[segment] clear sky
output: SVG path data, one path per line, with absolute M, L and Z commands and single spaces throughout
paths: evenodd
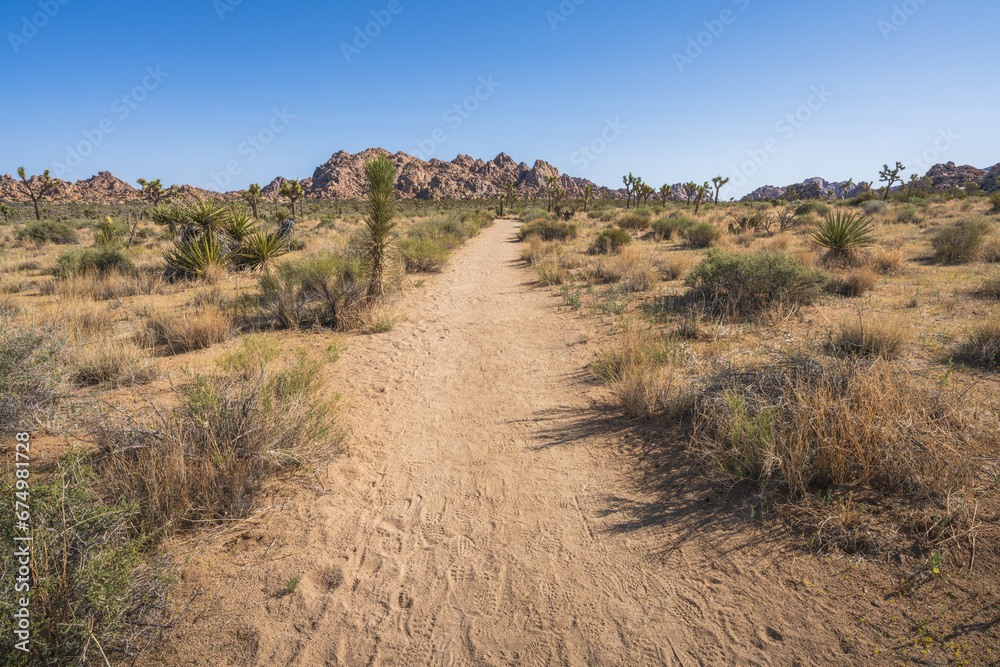
M 700 2 L 616 0 L 509 0 L 502 2 L 407 0 L 292 0 L 280 3 L 261 0 L 1 0 L 0 5 L 0 72 L 0 173 L 50 170 L 73 181 L 106 169 L 133 183 L 140 177 L 228 190 L 279 177 L 304 178 L 339 149 L 356 152 L 373 146 L 451 161 L 458 153 L 490 159 L 502 150 L 518 161 L 548 160 L 562 171 L 616 188 L 630 170 L 652 185 L 730 176 L 729 196 L 739 196 L 762 184 L 783 185 L 809 178 L 875 180 L 882 163 L 900 160 L 913 172 L 947 160 L 984 167 L 1000 162 L 1000 4 L 994 0 L 843 0 L 839 3 L 742 0 Z

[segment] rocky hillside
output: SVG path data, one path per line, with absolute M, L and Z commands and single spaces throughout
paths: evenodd
M 547 176 L 558 176 L 560 185 L 570 197 L 580 197 L 588 184 L 597 198 L 600 187 L 586 179 L 560 174 L 556 168 L 540 159 L 530 167 L 525 163 L 517 163 L 503 152 L 489 162 L 463 155 L 450 162 L 433 159 L 426 162 L 401 152 L 394 155 L 382 149 L 370 149 L 354 155 L 341 150 L 315 170 L 312 177 L 300 180 L 308 198 L 361 199 L 365 191 L 364 163 L 377 155 L 386 155 L 396 163 L 399 173 L 397 188 L 403 198 L 448 199 L 491 197 L 506 191 L 507 183 L 513 183 L 521 196 L 541 196 Z M 55 201 L 113 203 L 141 198 L 139 190 L 108 172 L 101 172 L 96 176 L 73 183 L 62 182 L 53 193 Z M 9 175 L 0 175 L 0 200 L 26 201 L 26 197 L 18 179 Z M 231 200 L 238 198 L 238 192 L 229 192 L 222 195 L 188 185 L 174 185 L 169 189 L 176 195 L 187 197 L 220 197 Z M 261 190 L 266 197 L 276 197 L 285 177 L 278 177 Z M 617 191 L 610 191 L 609 197 L 616 198 L 623 195 Z M 37 184 L 37 175 L 32 181 Z
M 969 183 L 975 183 L 985 192 L 991 193 L 1000 189 L 1000 163 L 987 170 L 969 166 L 956 166 L 954 162 L 933 165 L 924 176 L 931 179 L 933 191 L 942 191 L 957 187 L 963 188 Z M 764 186 L 755 190 L 743 198 L 743 201 L 782 198 L 790 187 L 794 187 L 802 196 L 814 196 L 821 191 L 825 197 L 832 189 L 835 198 L 850 198 L 860 193 L 861 188 L 856 184 L 845 190 L 845 181 L 831 182 L 821 178 L 812 178 L 802 182 L 781 187 L 771 186 Z M 872 188 L 877 189 L 876 183 Z

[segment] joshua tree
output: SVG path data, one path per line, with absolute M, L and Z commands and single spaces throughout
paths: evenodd
M 640 181 L 636 196 L 637 202 L 637 206 L 642 205 L 646 205 L 650 196 L 652 196 L 656 192 L 652 187 L 645 183 Z
M 673 193 L 671 186 L 665 184 L 660 188 L 659 192 L 661 200 L 664 206 L 665 207 L 670 197 L 672 197 Z
M 546 180 L 548 203 L 548 211 L 559 210 L 561 201 L 565 196 L 565 192 L 558 184 L 559 180 L 559 176 L 548 176 Z
M 501 195 L 499 203 L 498 212 L 500 217 L 503 217 L 505 210 L 509 210 L 512 209 L 518 198 L 518 194 L 514 186 L 513 182 L 508 182 L 506 186 L 506 191 Z M 414 200 L 415 204 L 415 212 L 416 210 L 416 202 L 419 200 Z
M 365 173 L 368 181 L 367 214 L 365 221 L 365 237 L 369 275 L 368 297 L 372 299 L 380 298 L 384 294 L 385 274 L 395 237 L 394 231 L 395 185 L 397 174 L 396 165 L 384 156 L 378 156 L 365 164 Z
M 50 176 L 50 172 L 47 168 L 40 177 L 41 182 L 37 187 L 33 187 L 30 183 L 25 171 L 24 167 L 19 167 L 17 171 L 18 175 L 21 179 L 21 186 L 33 203 L 35 215 L 37 220 L 41 220 L 40 202 L 45 196 L 48 193 L 61 183 L 58 179 L 54 179 Z
M 240 195 L 252 209 L 252 214 L 254 218 L 258 218 L 258 208 L 261 198 L 261 188 L 259 184 L 255 183 L 249 185 L 247 190 L 240 191 Z
M 631 172 L 627 176 L 623 176 L 623 182 L 626 186 L 627 198 L 627 202 L 626 209 L 630 208 L 633 195 L 637 187 L 638 182 L 641 180 L 633 176 Z
M 888 165 L 884 165 L 884 169 L 880 172 L 880 181 L 888 183 L 887 184 L 884 189 L 883 200 L 887 200 L 891 189 L 894 183 L 898 181 L 902 184 L 904 180 L 900 177 L 900 173 L 906 169 L 898 160 L 894 169 L 890 169 Z
M 702 185 L 696 186 L 694 191 L 696 196 L 694 203 L 695 205 L 695 215 L 697 215 L 701 204 L 702 204 L 711 191 L 711 186 L 707 181 Z
M 160 178 L 149 182 L 145 178 L 140 178 L 136 181 L 141 187 L 144 196 L 155 206 L 168 197 L 170 193 L 163 189 Z
M 584 213 L 588 212 L 589 208 L 589 202 L 593 194 L 591 185 L 587 184 L 584 189 L 583 197 L 584 209 Z
M 304 196 L 304 191 L 299 180 L 290 180 L 282 183 L 279 190 L 279 194 L 289 200 L 291 210 L 293 217 L 295 214 L 295 203 Z
M 723 179 L 720 175 L 712 179 L 712 182 L 715 189 L 714 203 L 717 204 L 719 203 L 719 199 L 721 188 L 727 184 L 731 180 L 728 178 Z
M 689 205 L 694 199 L 698 192 L 698 185 L 693 182 L 688 182 L 683 185 L 684 192 Z
M 4 204 L 5 205 L 0 205 L 0 213 L 3 217 L 5 222 L 9 222 L 11 216 L 13 211 L 10 207 Z

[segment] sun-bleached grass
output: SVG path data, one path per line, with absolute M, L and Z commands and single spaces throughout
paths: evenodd
M 145 347 L 155 348 L 162 354 L 173 355 L 206 348 L 231 338 L 235 333 L 235 326 L 227 314 L 219 306 L 207 305 L 197 310 L 180 312 L 153 310 L 148 308 L 141 314 L 143 321 L 137 334 L 136 342 Z
M 892 359 L 900 357 L 906 349 L 908 328 L 902 319 L 892 316 L 881 315 L 868 317 L 860 315 L 845 320 L 831 342 L 831 349 L 838 354 L 854 357 Z
M 959 350 L 958 358 L 970 364 L 992 370 L 1000 370 L 1000 318 L 997 317 L 975 324 L 968 333 Z
M 158 371 L 154 362 L 145 351 L 129 340 L 100 339 L 75 351 L 71 376 L 72 381 L 81 385 L 105 385 L 111 387 L 131 386 L 151 381 L 156 378 Z
M 833 293 L 851 297 L 859 297 L 875 288 L 879 279 L 878 273 L 866 266 L 849 271 L 846 275 L 832 278 L 826 288 Z

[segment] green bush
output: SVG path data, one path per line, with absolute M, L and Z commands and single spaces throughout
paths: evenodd
M 695 248 L 707 248 L 722 235 L 714 225 L 707 223 L 698 223 L 684 229 L 683 234 L 686 244 Z
M 622 247 L 631 243 L 632 239 L 631 234 L 623 228 L 611 227 L 602 230 L 596 238 L 590 250 L 591 253 L 604 253 L 611 254 L 616 252 Z
M 22 226 L 15 228 L 14 235 L 17 240 L 23 242 L 30 242 L 40 245 L 47 243 L 65 244 L 78 243 L 79 236 L 76 230 L 66 223 L 48 220 L 30 222 Z
M 987 217 L 975 217 L 964 220 L 956 225 L 940 230 L 932 239 L 935 259 L 943 263 L 965 263 L 975 260 L 982 251 L 983 243 L 991 228 L 992 224 Z
M 62 356 L 63 345 L 53 330 L 28 325 L 14 326 L 0 319 L 0 433 L 8 434 L 21 425 L 27 424 L 48 413 L 56 403 L 62 378 L 63 361 Z
M 874 215 L 882 213 L 887 209 L 888 205 L 886 202 L 876 199 L 860 202 L 861 209 L 868 215 Z
M 824 273 L 810 269 L 799 260 L 779 252 L 763 251 L 751 254 L 712 248 L 704 260 L 690 271 L 686 279 L 692 297 L 705 302 L 714 310 L 727 315 L 754 316 L 777 306 L 793 307 L 810 303 L 819 295 L 827 277 Z
M 535 221 L 522 224 L 519 230 L 518 235 L 519 240 L 524 241 L 528 236 L 536 235 L 547 241 L 563 241 L 575 238 L 577 234 L 577 228 L 575 224 L 559 221 L 549 218 L 542 218 Z
M 404 259 L 406 271 L 409 273 L 440 272 L 448 260 L 451 248 L 449 244 L 440 239 L 420 237 L 402 239 L 399 244 L 400 252 Z
M 494 215 L 479 211 L 470 213 L 435 216 L 413 225 L 399 244 L 400 252 L 404 259 L 407 272 L 434 272 L 442 269 L 452 251 L 462 245 L 466 240 L 479 234 L 483 228 L 493 224 Z
M 341 323 L 343 311 L 358 301 L 362 296 L 365 275 L 361 261 L 357 257 L 325 254 L 299 262 L 285 262 L 279 265 L 276 270 L 261 277 L 259 284 L 261 294 L 256 304 L 266 325 L 279 328 L 292 329 L 308 326 L 338 327 Z
M 823 217 L 827 216 L 830 212 L 830 207 L 817 201 L 806 201 L 798 206 L 795 211 L 796 216 L 803 216 L 813 214 Z
M 134 267 L 132 260 L 126 256 L 119 247 L 112 245 L 105 245 L 89 248 L 71 250 L 58 257 L 55 275 L 59 277 L 67 277 L 91 274 L 102 275 L 111 272 L 119 272 L 123 273 L 131 271 Z
M 991 207 L 989 213 L 995 215 L 1000 215 L 1000 190 L 990 195 L 989 200 Z
M 921 222 L 923 219 L 916 204 L 908 203 L 901 207 L 896 216 L 896 222 L 900 224 L 915 224 Z
M 623 229 L 635 232 L 640 232 L 650 227 L 651 217 L 651 212 L 644 210 L 629 211 L 617 219 L 617 224 Z
M 666 217 L 658 219 L 652 223 L 652 227 L 653 231 L 657 236 L 665 239 L 670 238 L 676 238 L 692 227 L 698 224 L 695 220 L 677 211 Z

